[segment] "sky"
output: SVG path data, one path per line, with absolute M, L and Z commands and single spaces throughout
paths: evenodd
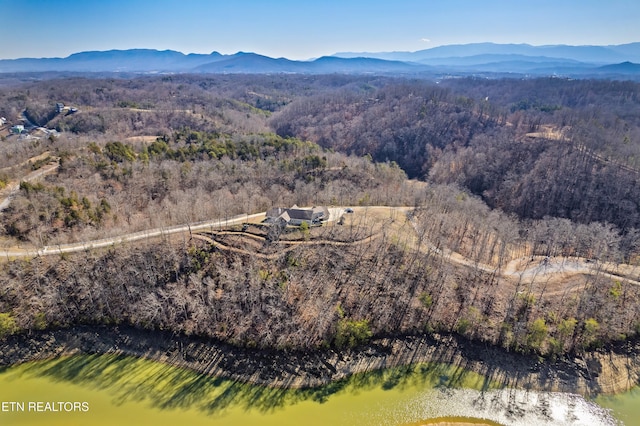
M 482 42 L 508 43 L 590 45 L 621 44 L 640 41 L 640 0 L 307 0 L 0 0 L 0 60 L 27 57 L 63 57 L 82 51 L 140 48 L 169 49 L 187 53 L 210 53 L 215 51 L 228 55 L 240 51 L 293 59 L 309 59 L 341 52 L 417 51 L 443 45 Z

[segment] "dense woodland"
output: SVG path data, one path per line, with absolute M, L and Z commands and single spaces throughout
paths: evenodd
M 231 252 L 188 237 L 178 237 L 132 246 L 128 245 L 74 255 L 52 256 L 7 262 L 0 278 L 3 305 L 10 307 L 14 330 L 69 326 L 73 324 L 132 324 L 139 327 L 181 332 L 190 335 L 208 336 L 242 346 L 285 349 L 312 349 L 329 346 L 340 348 L 356 346 L 374 337 L 451 332 L 505 347 L 510 350 L 531 351 L 554 356 L 570 351 L 581 351 L 637 334 L 640 319 L 638 287 L 613 280 L 603 274 L 576 276 L 568 283 L 559 284 L 548 278 L 522 277 L 514 282 L 476 267 L 461 267 L 427 246 L 455 246 L 471 259 L 481 260 L 490 253 L 496 263 L 505 262 L 522 243 L 506 217 L 491 211 L 479 200 L 447 187 L 433 187 L 428 193 L 424 208 L 417 211 L 409 227 L 417 229 L 414 243 L 395 227 L 401 217 L 386 216 L 375 229 L 355 215 L 353 223 L 309 230 L 290 230 L 279 242 L 269 241 L 267 227 L 254 225 L 248 231 L 253 237 L 242 236 L 238 226 L 234 235 L 214 237 L 226 245 L 241 248 L 247 252 Z M 604 229 L 597 236 L 586 230 L 574 237 L 566 227 L 557 231 L 558 242 L 540 249 L 561 251 L 571 237 L 575 246 L 608 243 L 591 239 L 610 236 Z M 305 241 L 301 245 L 287 246 L 284 241 Z M 265 237 L 262 243 L 255 236 Z
M 4 186 L 47 164 L 59 163 L 59 167 L 39 180 L 23 181 L 0 219 L 3 247 L 53 245 L 120 235 L 129 232 L 264 211 L 276 205 L 412 206 L 407 223 L 391 218 L 375 229 L 364 223 L 292 232 L 289 238 L 313 243 L 282 251 L 262 226 L 251 231 L 266 242 L 252 248 L 248 238 L 226 242 L 248 253 L 223 251 L 200 240 L 172 239 L 79 254 L 6 261 L 0 273 L 0 334 L 80 323 L 126 323 L 218 338 L 238 345 L 306 349 L 329 345 L 354 346 L 373 336 L 452 332 L 519 350 L 551 354 L 584 349 L 632 336 L 640 331 L 639 287 L 603 274 L 580 275 L 565 283 L 522 278 L 516 282 L 498 276 L 510 261 L 523 257 L 587 258 L 598 264 L 639 262 L 640 250 L 640 84 L 627 82 L 551 79 L 511 80 L 464 79 L 414 80 L 367 76 L 172 76 L 128 78 L 59 78 L 0 87 L 0 114 L 16 125 L 23 118 L 36 125 L 58 130 L 59 135 L 29 139 L 3 133 L 0 149 L 0 181 Z M 475 267 L 452 264 L 445 249 L 477 262 Z M 78 112 L 55 112 L 56 101 L 77 108 Z M 492 264 L 497 273 L 478 267 Z M 354 242 L 348 248 L 333 242 Z
M 441 183 L 455 183 L 482 197 L 490 206 L 526 218 L 562 217 L 586 224 L 596 221 L 612 223 L 625 232 L 640 226 L 640 186 L 638 182 L 640 166 L 640 102 L 637 84 L 595 81 L 569 81 L 557 79 L 491 81 L 480 80 L 444 81 L 437 85 L 417 82 L 389 85 L 366 94 L 350 92 L 341 96 L 320 95 L 294 101 L 269 121 L 278 134 L 308 138 L 326 147 L 362 155 L 370 153 L 376 161 L 396 161 L 409 176 Z
M 315 144 L 294 139 L 284 139 L 272 134 L 225 137 L 212 134 L 189 131 L 176 133 L 172 138 L 162 138 L 136 148 L 120 142 L 108 142 L 102 147 L 91 143 L 82 155 L 65 155 L 54 179 L 32 184 L 25 182 L 21 184 L 21 192 L 4 213 L 4 230 L 10 236 L 39 246 L 86 240 L 164 226 L 198 222 L 213 218 L 229 218 L 237 215 L 265 211 L 274 206 L 346 205 L 366 202 L 399 205 L 412 202 L 414 196 L 402 170 L 391 164 L 375 164 L 364 158 L 348 157 L 338 153 L 324 152 Z

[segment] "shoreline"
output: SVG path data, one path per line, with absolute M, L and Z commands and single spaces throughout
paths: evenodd
M 486 377 L 488 383 L 496 383 L 502 387 L 573 393 L 589 397 L 626 392 L 640 382 L 640 342 L 632 341 L 604 350 L 587 352 L 582 356 L 568 356 L 552 361 L 535 356 L 512 353 L 500 348 L 448 335 L 418 336 L 373 339 L 368 345 L 352 350 L 285 351 L 269 349 L 260 350 L 235 347 L 228 344 L 204 338 L 180 335 L 162 331 L 141 330 L 128 326 L 76 326 L 66 329 L 52 330 L 11 336 L 0 342 L 0 366 L 9 366 L 21 363 L 77 354 L 119 354 L 140 357 L 214 376 L 278 388 L 306 388 L 322 386 L 345 378 L 354 374 L 420 363 L 442 363 L 478 373 Z

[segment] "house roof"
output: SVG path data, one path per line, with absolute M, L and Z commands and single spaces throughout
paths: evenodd
M 311 210 L 295 209 L 291 208 L 293 209 L 287 209 L 287 213 L 288 213 L 291 219 L 306 220 L 312 220 L 313 218 L 313 211 Z
M 286 210 L 282 214 L 277 217 L 277 219 L 281 219 L 285 221 L 287 223 L 289 222 L 291 218 L 290 217 Z
M 269 209 L 266 213 L 266 217 L 269 219 L 284 218 L 286 213 L 286 219 L 288 223 L 291 220 L 304 220 L 311 221 L 315 218 L 329 218 L 329 210 L 325 207 L 314 207 L 310 209 L 306 209 L 300 208 L 295 205 L 292 208 L 286 208 L 276 207 Z

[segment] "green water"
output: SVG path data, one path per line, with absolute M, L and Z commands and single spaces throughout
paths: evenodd
M 611 410 L 614 416 L 621 421 L 624 425 L 631 426 L 636 426 L 640 425 L 640 388 L 636 387 L 630 391 L 619 395 L 611 396 L 603 396 L 596 399 L 598 404 Z
M 137 425 L 141 424 L 166 425 L 303 425 L 402 425 L 426 423 L 430 419 L 446 417 L 469 417 L 490 419 L 500 424 L 526 425 L 545 424 L 612 424 L 613 420 L 602 409 L 576 396 L 495 389 L 480 375 L 443 365 L 422 365 L 359 375 L 321 388 L 309 390 L 284 390 L 248 385 L 233 381 L 200 375 L 190 371 L 146 360 L 114 355 L 84 355 L 59 359 L 29 363 L 0 370 L 0 425 Z

